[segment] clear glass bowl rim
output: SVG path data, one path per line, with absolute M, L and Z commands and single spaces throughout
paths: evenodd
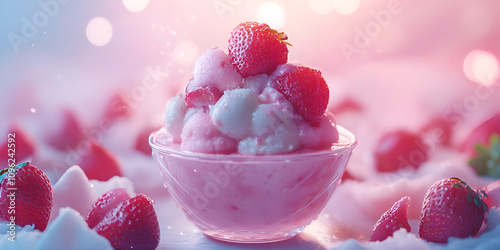
M 357 140 L 354 134 L 343 127 L 339 125 L 336 125 L 339 135 L 339 141 L 332 144 L 331 148 L 317 151 L 311 150 L 312 151 L 286 153 L 282 154 L 264 155 L 231 154 L 214 154 L 198 153 L 180 150 L 169 147 L 166 143 L 171 143 L 170 136 L 164 127 L 151 133 L 149 137 L 149 143 L 153 150 L 163 154 L 174 155 L 178 157 L 182 157 L 196 159 L 206 161 L 223 161 L 246 162 L 250 161 L 265 162 L 279 162 L 286 161 L 303 160 L 308 158 L 329 157 L 336 155 L 342 155 L 346 153 L 350 153 L 357 145 Z

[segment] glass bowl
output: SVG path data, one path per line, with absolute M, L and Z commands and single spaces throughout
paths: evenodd
M 314 220 L 325 206 L 339 182 L 352 152 L 357 143 L 354 135 L 343 127 L 337 126 L 339 133 L 339 141 L 328 150 L 314 151 L 310 150 L 278 155 L 206 154 L 181 151 L 179 145 L 171 142 L 170 136 L 164 128 L 152 133 L 148 139 L 153 151 L 153 156 L 159 164 L 166 187 L 188 219 L 201 229 L 203 233 L 213 238 L 225 241 L 244 243 L 258 243 L 280 241 L 293 237 Z

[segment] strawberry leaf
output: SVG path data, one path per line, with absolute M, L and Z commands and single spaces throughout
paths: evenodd
M 1 185 L 6 177 L 7 177 L 9 169 L 7 167 L 6 169 L 2 169 L 0 172 L 0 185 Z
M 498 161 L 500 158 L 500 142 L 499 135 L 497 134 L 493 134 L 490 139 L 490 150 L 491 158 L 496 161 Z
M 464 188 L 468 191 L 466 195 L 467 202 L 473 203 L 472 202 L 476 205 L 475 206 L 483 210 L 485 213 L 488 212 L 488 208 L 484 200 L 485 197 L 488 197 L 484 190 L 480 189 L 479 189 L 475 191 L 464 181 L 457 177 L 453 177 L 449 178 L 452 180 L 456 180 L 459 182 L 452 185 L 453 188 Z
M 469 193 L 467 193 L 466 198 L 468 202 L 472 202 L 472 195 Z M 477 207 L 476 199 L 474 199 L 474 204 L 475 202 Z
M 498 134 L 493 133 L 490 138 L 489 145 L 476 144 L 474 147 L 476 151 L 476 156 L 468 161 L 468 164 L 474 168 L 477 174 L 484 176 L 489 176 L 495 178 L 500 178 L 500 140 Z

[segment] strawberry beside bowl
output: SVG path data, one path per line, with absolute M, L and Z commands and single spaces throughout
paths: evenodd
M 315 151 L 311 150 L 277 155 L 211 154 L 194 153 L 182 151 L 178 144 L 174 144 L 168 132 L 163 128 L 150 135 L 149 142 L 153 150 L 153 156 L 158 162 L 167 188 L 188 219 L 201 229 L 204 234 L 219 240 L 233 242 L 259 243 L 285 240 L 298 234 L 317 217 L 326 204 L 339 183 L 351 154 L 357 143 L 355 136 L 343 127 L 337 126 L 340 140 L 327 150 Z

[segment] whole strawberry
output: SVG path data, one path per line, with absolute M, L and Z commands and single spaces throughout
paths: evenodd
M 319 70 L 314 69 L 303 66 L 288 64 L 280 65 L 271 76 L 271 80 L 275 85 L 277 90 L 281 92 L 285 97 L 293 106 L 297 113 L 301 115 L 305 121 L 314 126 L 319 124 L 327 107 L 329 99 L 329 89 Z
M 476 235 L 480 228 L 483 222 L 484 216 L 488 209 L 482 198 L 485 194 L 480 191 L 474 191 L 463 181 L 457 178 L 439 180 L 430 187 L 424 199 L 423 206 L 421 214 L 418 234 L 421 238 L 430 242 L 443 243 L 447 243 L 449 237 L 465 238 Z
M 401 228 L 405 228 L 408 232 L 412 231 L 408 221 L 408 207 L 411 199 L 407 195 L 395 203 L 389 210 L 385 212 L 377 222 L 375 226 L 371 237 L 371 241 L 382 241 L 389 237 L 393 235 L 393 233 Z
M 269 74 L 275 70 L 279 65 L 287 62 L 288 50 L 286 41 L 287 37 L 284 33 L 280 33 L 270 28 L 267 24 L 263 24 L 255 22 L 245 22 L 238 25 L 231 33 L 228 46 L 228 50 L 232 63 L 240 74 L 244 77 L 266 73 Z
M 143 193 L 130 198 L 125 189 L 113 189 L 101 196 L 93 205 L 87 217 L 87 224 L 100 235 L 108 239 L 115 249 L 154 249 L 158 246 L 160 238 L 160 232 L 159 223 L 153 205 L 153 201 Z
M 43 231 L 46 227 L 48 223 L 52 207 L 53 195 L 53 189 L 49 180 L 44 172 L 29 163 L 23 163 L 11 168 L 4 169 L 0 171 L 0 181 L 1 185 L 0 192 L 0 220 L 13 222 L 17 225 L 22 226 L 30 225 L 34 224 L 34 228 Z

